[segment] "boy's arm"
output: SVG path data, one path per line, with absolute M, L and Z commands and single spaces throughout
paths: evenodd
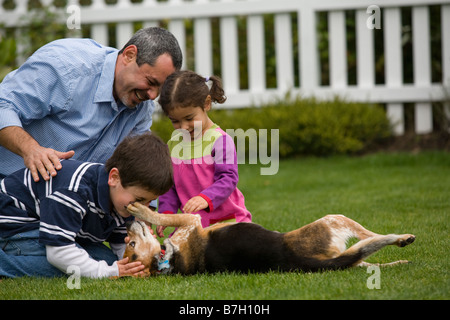
M 80 276 L 94 278 L 99 278 L 119 276 L 139 276 L 144 274 L 142 270 L 146 267 L 140 262 L 134 262 L 128 263 L 128 258 L 116 261 L 110 266 L 104 261 L 97 261 L 89 257 L 88 253 L 83 249 L 78 248 L 75 244 L 57 247 L 58 246 L 46 246 L 47 261 L 63 272 L 68 273 L 68 266 L 78 266 L 80 269 Z
M 46 247 L 47 261 L 54 266 L 63 272 L 67 273 L 68 266 L 78 266 L 80 269 L 80 276 L 94 278 L 98 278 L 115 276 L 119 276 L 119 271 L 117 262 L 110 266 L 104 261 L 97 261 L 89 257 L 88 253 L 74 244 L 72 244 L 65 246 L 53 246 L 47 245 Z

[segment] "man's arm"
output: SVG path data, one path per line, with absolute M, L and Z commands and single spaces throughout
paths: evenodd
M 40 146 L 39 143 L 24 130 L 20 127 L 16 126 L 11 126 L 0 129 L 0 145 L 23 158 L 25 166 L 30 169 L 33 178 L 35 182 L 39 181 L 39 176 L 39 172 L 45 181 L 50 179 L 48 172 L 52 176 L 56 176 L 56 170 L 61 169 L 60 159 L 66 159 L 70 158 L 74 155 L 74 151 L 62 152 Z

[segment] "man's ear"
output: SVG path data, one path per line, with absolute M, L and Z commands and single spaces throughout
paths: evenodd
M 127 47 L 126 47 L 122 53 L 124 60 L 123 58 L 124 63 L 128 64 L 132 62 L 136 61 L 137 55 L 137 48 L 135 45 L 131 45 Z
M 120 184 L 120 179 L 119 170 L 115 167 L 110 170 L 108 180 L 108 185 L 112 187 L 116 186 L 116 185 Z

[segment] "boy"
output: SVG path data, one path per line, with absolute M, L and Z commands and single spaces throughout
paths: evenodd
M 80 275 L 95 278 L 115 276 L 139 275 L 144 267 L 140 262 L 128 263 L 128 259 L 116 260 L 122 257 L 125 247 L 124 239 L 126 235 L 125 222 L 134 219 L 125 208 L 129 203 L 137 201 L 147 205 L 153 200 L 170 189 L 173 183 L 172 164 L 167 145 L 159 138 L 150 133 L 126 138 L 116 149 L 105 165 L 94 163 L 66 160 L 59 174 L 47 181 L 34 182 L 29 169 L 22 169 L 0 181 L 0 276 L 12 277 L 23 276 L 59 276 L 70 272 L 73 266 L 79 267 Z M 110 242 L 111 249 L 103 245 L 104 241 Z

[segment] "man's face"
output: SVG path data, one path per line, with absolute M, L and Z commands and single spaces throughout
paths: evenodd
M 166 78 L 175 71 L 171 57 L 167 54 L 159 55 L 153 67 L 145 63 L 140 66 L 136 63 L 137 48 L 133 44 L 125 49 L 123 53 L 119 55 L 116 65 L 114 84 L 114 97 L 130 108 L 135 108 L 139 103 L 150 99 L 154 100 L 159 94 L 160 89 Z

